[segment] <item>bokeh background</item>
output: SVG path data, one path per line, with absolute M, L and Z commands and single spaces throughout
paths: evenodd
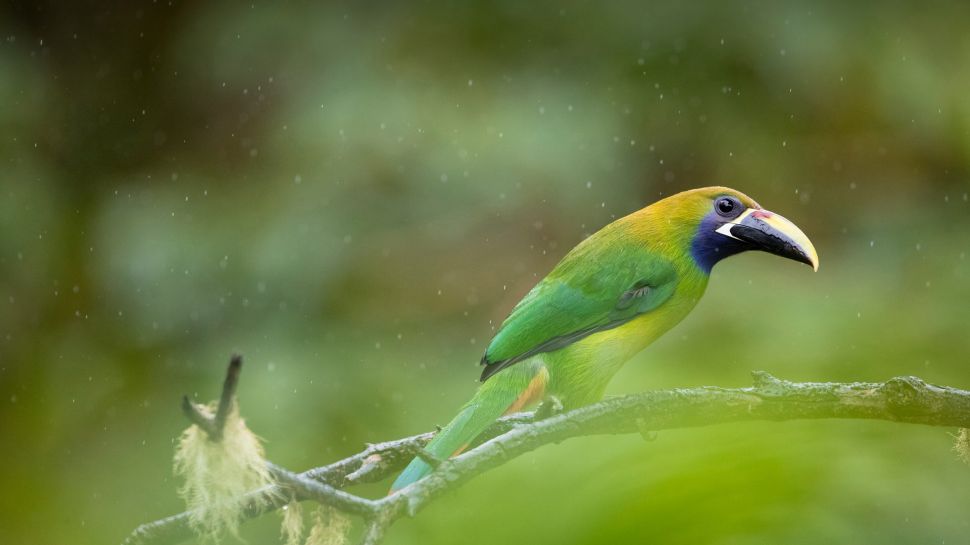
M 111 3 L 22 1 L 0 8 L 0 543 L 116 543 L 136 525 L 181 510 L 171 469 L 173 440 L 187 424 L 177 408 L 181 393 L 214 399 L 229 355 L 236 350 L 247 358 L 240 392 L 244 414 L 275 462 L 301 470 L 356 452 L 364 443 L 412 434 L 446 421 L 475 388 L 479 355 L 509 308 L 572 246 L 607 222 L 681 189 L 714 184 L 732 185 L 801 225 L 822 255 L 820 272 L 766 255 L 746 255 L 717 266 L 706 298 L 685 322 L 629 364 L 613 382 L 610 394 L 689 385 L 746 386 L 753 368 L 796 380 L 880 380 L 903 374 L 970 388 L 970 259 L 970 3 L 836 2 L 324 3 L 136 1 Z M 746 424 L 660 433 L 653 443 L 634 437 L 589 438 L 544 448 L 483 476 L 392 531 L 389 543 L 681 544 L 970 543 L 970 469 L 954 457 L 949 430 L 873 422 L 830 421 Z M 279 520 L 270 515 L 243 528 L 249 543 L 275 543 Z

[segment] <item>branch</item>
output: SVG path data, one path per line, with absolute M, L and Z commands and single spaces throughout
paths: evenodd
M 300 493 L 300 498 L 313 500 L 319 503 L 330 505 L 351 514 L 367 517 L 372 517 L 376 512 L 373 502 L 348 493 L 328 485 L 290 471 L 269 462 L 268 463 L 271 470 L 280 484 Z
M 301 478 L 324 484 L 339 490 L 353 485 L 371 483 L 383 480 L 395 474 L 406 466 L 436 433 L 427 432 L 401 439 L 367 445 L 363 451 L 328 465 L 319 467 L 297 474 Z M 192 513 L 185 512 L 162 519 L 140 525 L 124 541 L 124 545 L 145 544 L 165 544 L 182 542 L 194 537 L 189 521 Z M 279 484 L 248 493 L 249 506 L 242 516 L 246 519 L 251 519 L 281 508 L 291 500 L 292 487 Z M 531 421 L 531 413 L 521 413 L 501 418 L 483 433 L 482 437 L 491 438 L 507 432 L 515 426 Z M 296 492 L 297 500 L 314 499 L 311 494 L 303 494 Z M 278 476 L 276 465 L 268 462 L 271 471 Z
M 188 395 L 184 395 L 182 399 L 182 411 L 191 422 L 205 431 L 211 441 L 221 441 L 227 417 L 232 409 L 242 365 L 242 357 L 238 355 L 233 355 L 230 360 L 218 407 L 214 416 L 207 415 L 195 404 L 191 402 Z
M 413 516 L 432 501 L 474 477 L 541 446 L 580 436 L 638 433 L 648 438 L 658 430 L 694 427 L 746 421 L 844 418 L 877 420 L 970 429 L 970 391 L 929 384 L 916 377 L 897 377 L 881 383 L 795 383 L 778 379 L 764 372 L 753 372 L 754 387 L 732 389 L 708 387 L 649 392 L 613 398 L 538 420 L 530 412 L 504 417 L 483 434 L 484 442 L 455 458 L 443 460 L 427 456 L 424 446 L 434 434 L 428 433 L 369 446 L 364 451 L 340 461 L 299 474 L 270 465 L 280 484 L 250 493 L 264 495 L 271 500 L 264 507 L 251 509 L 244 514 L 248 519 L 281 507 L 287 500 L 281 492 L 286 491 L 302 500 L 313 500 L 362 517 L 365 522 L 364 545 L 380 544 L 389 526 L 404 515 Z M 431 475 L 387 497 L 370 500 L 340 490 L 355 484 L 379 481 L 396 473 L 416 455 L 437 465 Z M 172 543 L 191 537 L 187 512 L 138 527 L 124 543 Z

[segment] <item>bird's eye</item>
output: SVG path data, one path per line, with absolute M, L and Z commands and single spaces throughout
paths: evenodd
M 742 207 L 741 203 L 735 199 L 728 197 L 719 198 L 715 203 L 715 208 L 720 215 L 728 217 L 735 215 Z

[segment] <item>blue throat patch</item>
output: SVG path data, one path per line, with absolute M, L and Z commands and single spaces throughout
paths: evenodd
M 739 240 L 717 233 L 716 229 L 725 223 L 724 219 L 714 212 L 710 212 L 701 222 L 691 244 L 691 254 L 699 268 L 707 274 L 711 272 L 713 266 L 721 260 L 749 249 L 747 244 Z

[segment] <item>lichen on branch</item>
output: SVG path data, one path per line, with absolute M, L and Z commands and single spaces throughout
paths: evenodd
M 174 473 L 185 481 L 178 491 L 188 509 L 190 527 L 206 542 L 217 542 L 223 534 L 238 535 L 238 525 L 254 501 L 265 501 L 269 498 L 254 498 L 247 496 L 247 492 L 272 485 L 274 481 L 259 438 L 248 428 L 238 412 L 236 405 L 232 404 L 223 422 L 219 440 L 213 440 L 200 426 L 192 425 L 183 432 L 178 442 L 174 458 Z M 213 406 L 198 408 L 202 414 L 214 415 Z

